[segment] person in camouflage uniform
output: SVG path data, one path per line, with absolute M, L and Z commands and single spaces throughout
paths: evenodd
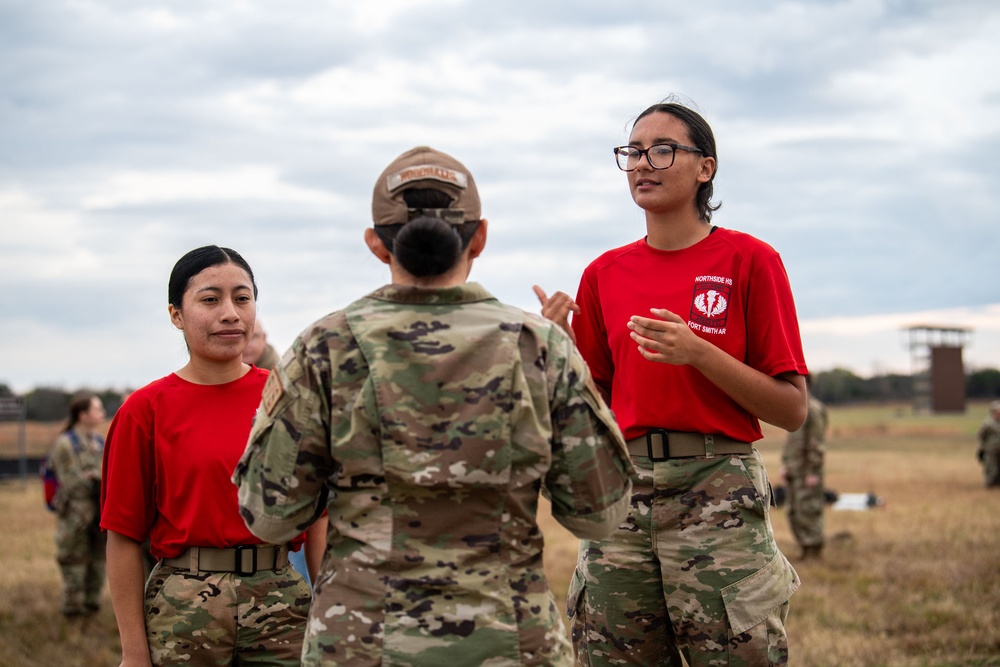
M 260 368 L 267 370 L 273 369 L 280 360 L 280 356 L 276 349 L 268 342 L 266 332 L 258 318 L 254 331 L 243 353 L 243 359 L 244 363 L 255 365 Z
M 782 457 L 781 475 L 787 485 L 787 514 L 792 532 L 802 551 L 802 559 L 813 559 L 821 556 L 824 543 L 823 530 L 823 512 L 825 503 L 824 478 L 825 435 L 828 425 L 828 417 L 825 404 L 810 394 L 806 419 L 801 427 L 788 435 Z
M 992 401 L 989 406 L 989 413 L 982 423 L 977 433 L 977 438 L 979 445 L 977 452 L 977 456 L 983 467 L 984 471 L 985 485 L 989 487 L 1000 487 L 1000 401 Z
M 95 395 L 87 393 L 74 397 L 69 406 L 69 422 L 66 431 L 56 439 L 49 459 L 60 484 L 53 501 L 57 515 L 56 541 L 56 557 L 63 577 L 62 613 L 70 617 L 99 610 L 106 573 L 105 545 L 106 539 L 99 526 L 99 499 L 104 441 L 97 431 L 104 423 L 105 413 L 101 400 Z
M 246 453 L 233 474 L 247 526 L 264 539 L 277 540 L 308 527 L 328 508 L 328 550 L 317 581 L 303 655 L 303 665 L 398 665 L 469 666 L 572 665 L 570 643 L 543 569 L 543 536 L 536 521 L 540 492 L 550 498 L 554 517 L 577 536 L 598 538 L 615 529 L 627 511 L 632 468 L 612 414 L 596 392 L 587 369 L 568 336 L 553 323 L 497 301 L 480 285 L 466 282 L 473 260 L 482 252 L 487 234 L 474 181 L 463 164 L 431 148 L 419 147 L 400 155 L 378 179 L 373 198 L 374 226 L 364 236 L 371 251 L 391 269 L 392 283 L 319 320 L 301 333 L 267 383 Z

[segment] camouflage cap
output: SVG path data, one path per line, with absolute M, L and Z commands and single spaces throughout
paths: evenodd
M 420 146 L 409 150 L 398 157 L 382 172 L 375 184 L 372 203 L 372 213 L 375 226 L 405 223 L 413 217 L 402 196 L 403 191 L 414 188 L 427 188 L 440 190 L 454 199 L 448 209 L 422 209 L 419 213 L 426 215 L 435 215 L 455 224 L 467 221 L 478 221 L 481 217 L 481 205 L 477 189 L 472 176 L 464 165 L 450 156 L 425 146 Z

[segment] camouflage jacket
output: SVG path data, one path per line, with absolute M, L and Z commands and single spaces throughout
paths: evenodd
M 810 395 L 808 401 L 807 417 L 802 426 L 796 431 L 789 433 L 783 453 L 782 460 L 791 478 L 803 478 L 807 475 L 822 475 L 825 452 L 825 436 L 828 425 L 827 409 L 823 403 Z
M 977 439 L 979 443 L 979 449 L 983 451 L 1000 451 L 1000 422 L 989 415 L 982 422 L 977 432 Z
M 68 433 L 64 432 L 55 441 L 51 454 L 51 463 L 59 483 L 59 488 L 53 501 L 58 513 L 65 514 L 74 503 L 97 504 L 102 471 L 103 439 L 95 435 L 89 436 L 80 431 L 75 431 L 79 444 L 79 452 L 75 447 Z
M 614 418 L 597 393 L 584 362 L 565 332 L 548 320 L 502 304 L 477 284 L 429 290 L 389 285 L 315 323 L 300 335 L 268 380 L 247 449 L 234 474 L 243 514 L 251 530 L 265 539 L 283 543 L 328 510 L 328 546 L 315 590 L 303 664 L 570 665 L 567 636 L 543 572 L 543 537 L 536 522 L 539 491 L 551 498 L 553 516 L 578 537 L 605 537 L 625 518 L 630 497 L 632 467 Z
M 265 348 L 260 357 L 254 364 L 259 368 L 270 370 L 274 368 L 280 361 L 280 356 L 277 351 L 272 345 L 268 343 Z

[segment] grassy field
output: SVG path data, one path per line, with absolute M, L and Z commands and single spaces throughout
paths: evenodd
M 778 542 L 797 568 L 804 584 L 793 597 L 788 625 L 792 666 L 810 667 L 1000 667 L 1000 490 L 984 490 L 975 452 L 974 433 L 986 411 L 985 404 L 971 404 L 964 415 L 915 415 L 905 406 L 870 406 L 832 409 L 827 461 L 827 487 L 843 493 L 876 493 L 886 504 L 869 512 L 827 511 L 827 547 L 822 562 L 799 562 L 783 510 L 773 510 L 772 518 Z M 0 483 L 0 513 L 3 525 L 0 552 L 0 666 L 97 666 L 118 664 L 119 648 L 114 619 L 107 596 L 104 610 L 88 620 L 65 621 L 58 612 L 59 576 L 54 560 L 54 517 L 44 509 L 37 479 Z M 546 570 L 561 602 L 575 561 L 576 540 L 544 514 L 541 519 L 547 541 Z M 775 484 L 785 432 L 768 427 L 759 446 Z M 43 453 L 59 425 L 32 425 L 29 432 L 29 452 Z M 16 455 L 16 425 L 0 423 L 0 456 Z

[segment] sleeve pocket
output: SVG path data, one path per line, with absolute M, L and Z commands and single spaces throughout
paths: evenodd
M 799 586 L 800 580 L 794 569 L 784 556 L 778 553 L 765 567 L 751 575 L 722 589 L 723 600 L 732 631 L 737 634 L 744 632 L 764 621 L 771 612 L 787 602 Z

